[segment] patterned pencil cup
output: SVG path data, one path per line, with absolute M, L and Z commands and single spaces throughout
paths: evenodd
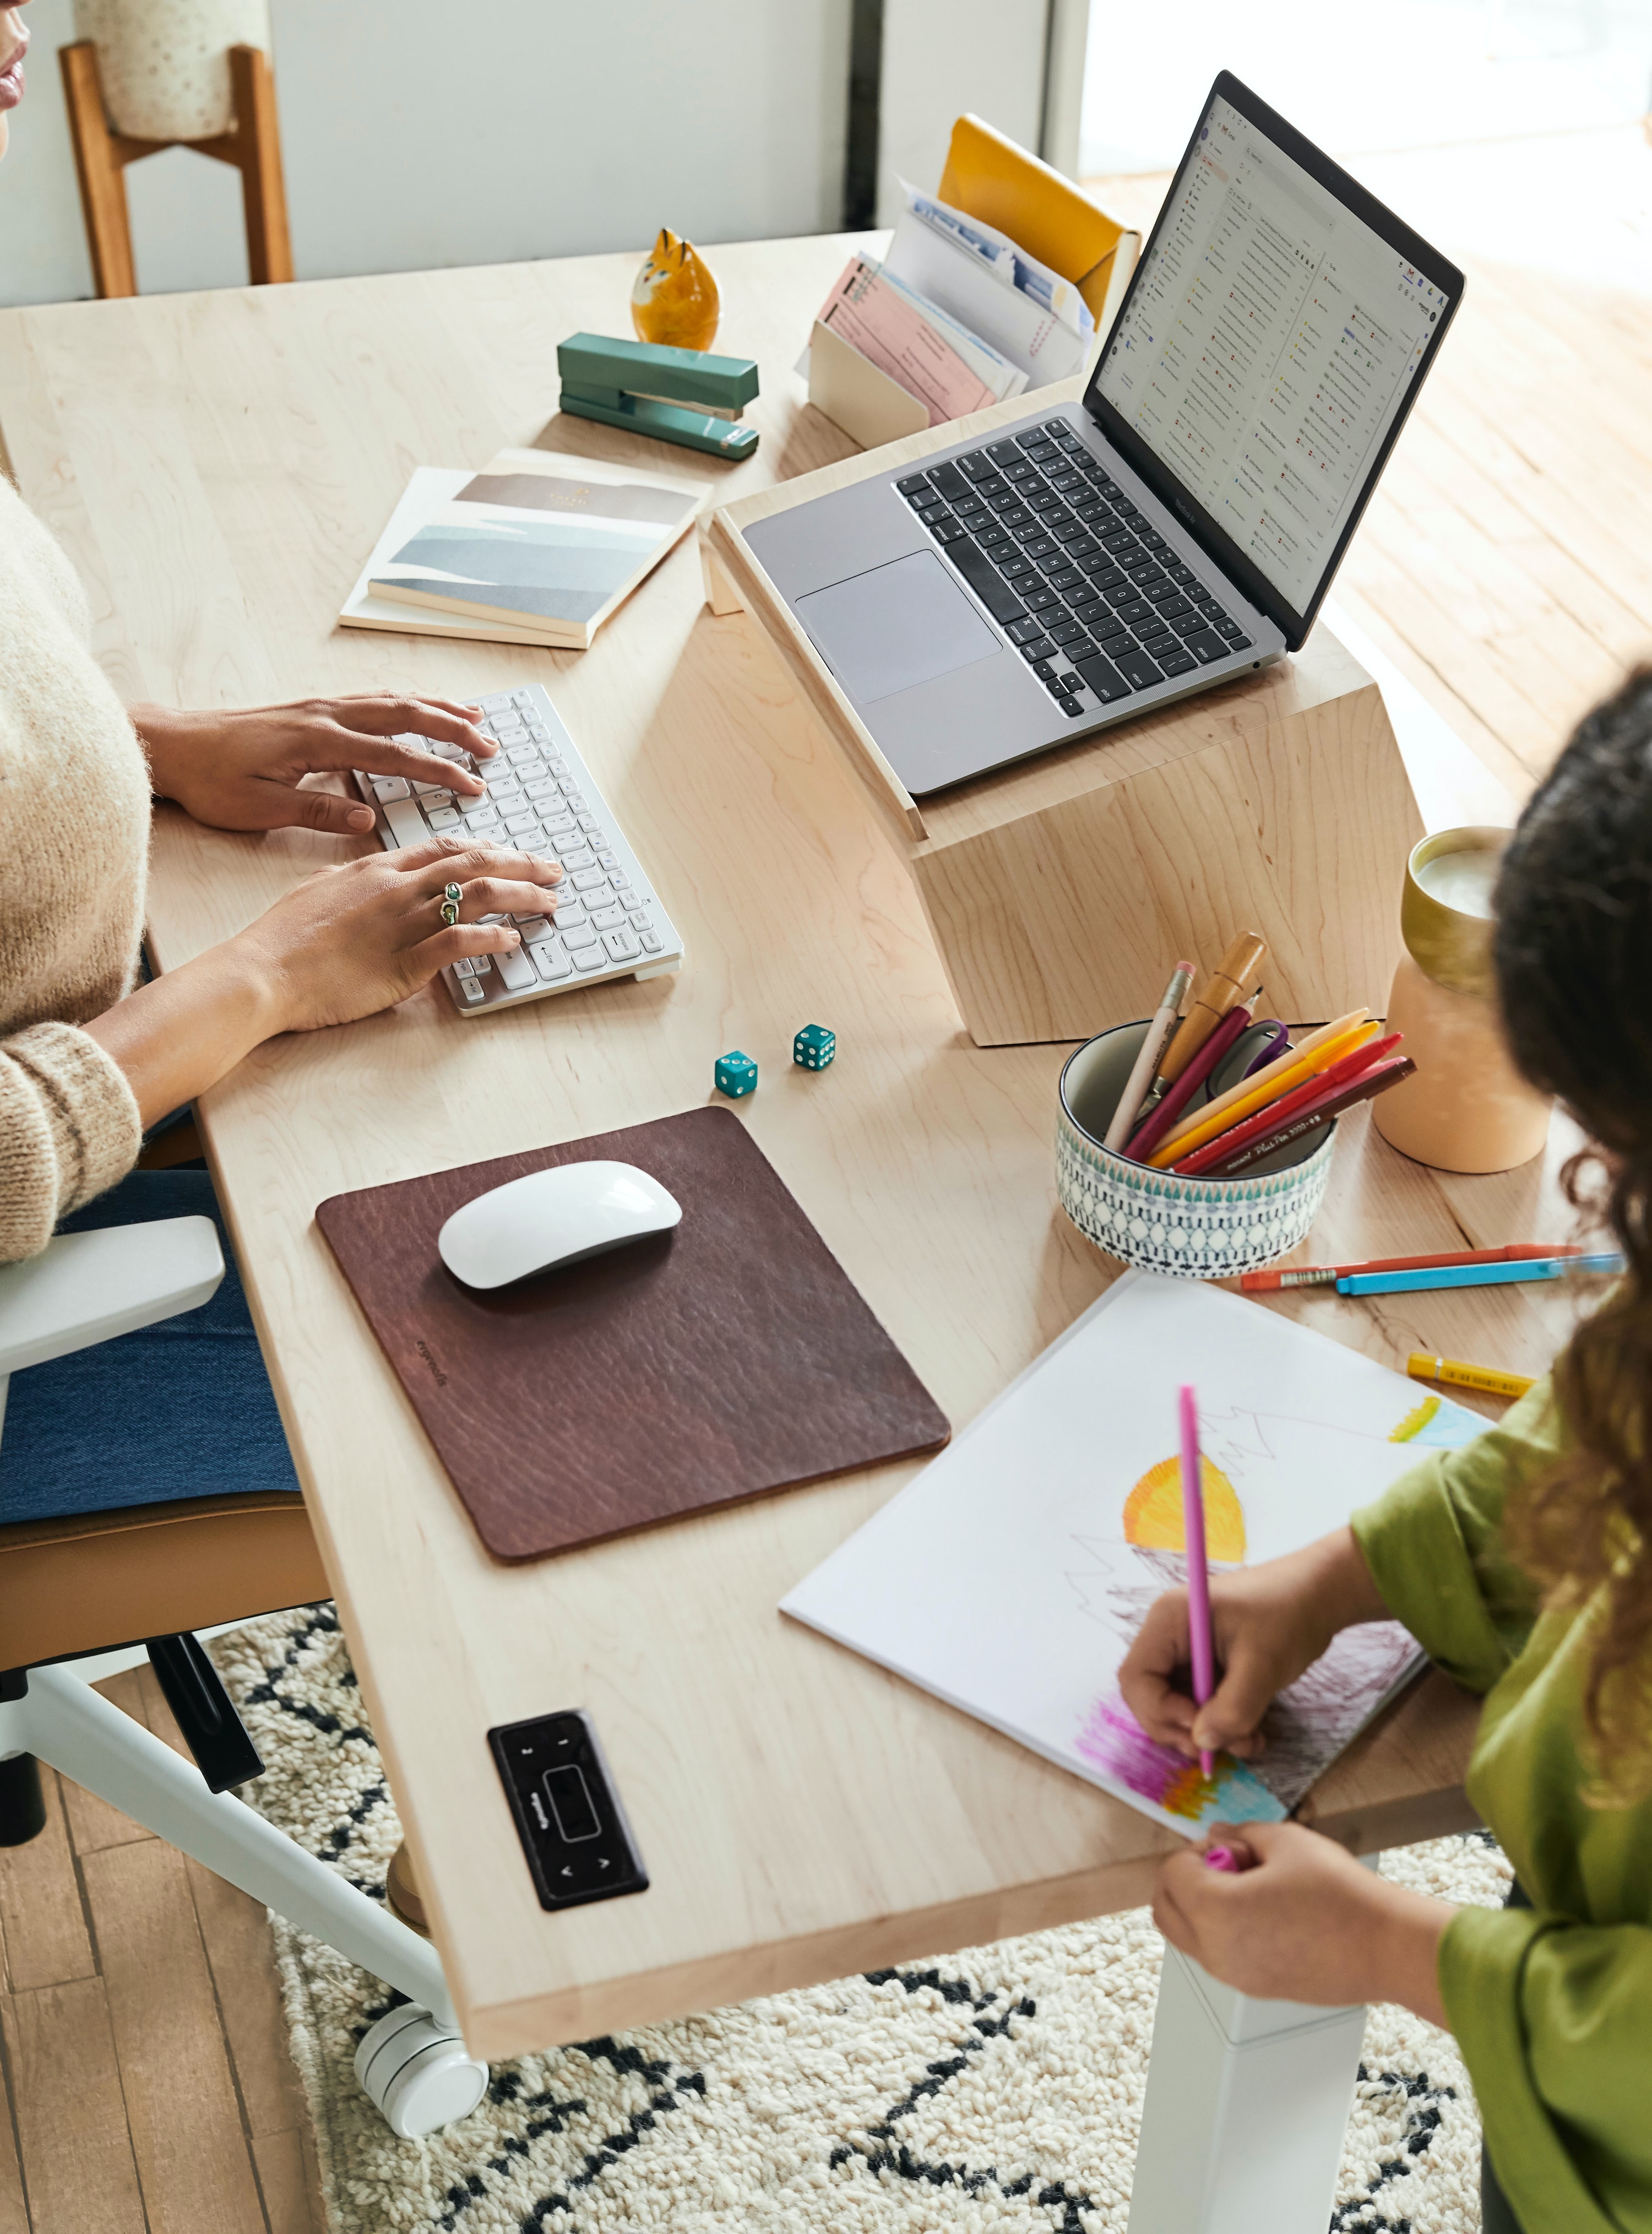
M 1318 1136 L 1294 1143 L 1242 1177 L 1227 1179 L 1185 1178 L 1129 1161 L 1101 1143 L 1148 1025 L 1145 1021 L 1116 1027 L 1092 1039 L 1068 1058 L 1061 1077 L 1056 1144 L 1057 1195 L 1069 1219 L 1097 1246 L 1128 1264 L 1185 1278 L 1221 1279 L 1263 1266 L 1302 1240 L 1311 1226 L 1325 1192 L 1335 1142 L 1335 1123 Z M 1235 1081 L 1231 1059 L 1211 1085 L 1217 1092 Z

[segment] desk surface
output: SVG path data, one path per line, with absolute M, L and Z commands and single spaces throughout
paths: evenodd
M 433 992 L 367 1023 L 270 1044 L 206 1099 L 202 1119 L 282 1409 L 451 1983 L 473 2048 L 493 2056 L 1120 1906 L 1142 1898 L 1168 1836 L 1080 1781 L 776 1614 L 784 1591 L 910 1477 L 891 1466 L 523 1568 L 484 1554 L 312 1222 L 326 1195 L 693 1107 L 709 1100 L 715 1055 L 739 1044 L 763 1069 L 741 1116 L 957 1427 L 1095 1297 L 1117 1271 L 1068 1227 L 1055 1203 L 1051 1134 L 1060 1046 L 976 1049 L 959 1027 L 908 875 L 881 823 L 751 624 L 705 611 L 695 551 L 682 547 L 582 656 L 336 630 L 333 615 L 414 466 L 476 464 L 508 442 L 667 465 L 730 494 L 844 455 L 845 439 L 805 405 L 790 365 L 845 250 L 829 238 L 719 250 L 725 346 L 761 360 L 761 451 L 735 471 L 555 414 L 555 343 L 570 330 L 623 328 L 633 258 L 623 256 L 0 314 L 0 423 L 22 490 L 66 544 L 92 596 L 101 656 L 127 696 L 219 704 L 391 683 L 463 696 L 532 676 L 545 681 L 687 939 L 681 977 L 555 997 L 472 1026 Z M 594 1713 L 654 1879 L 649 1895 L 552 1917 L 538 1909 L 483 1738 L 487 1726 L 573 1704 Z M 1313 1251 L 1322 1257 L 1455 1246 L 1564 1230 L 1554 1183 L 1564 1142 L 1522 1172 L 1478 1180 L 1433 1176 L 1387 1150 L 1357 1114 L 1346 1126 Z M 1320 1819 L 1367 1845 L 1456 1823 L 1470 1706 L 1431 1677 L 1323 1781 Z M 202 833 L 167 808 L 157 821 L 150 926 L 163 968 L 235 930 L 339 842 Z M 1322 1296 L 1280 1306 L 1382 1359 L 1424 1346 L 1538 1369 L 1566 1324 L 1553 1295 L 1512 1290 L 1349 1303 Z M 791 1034 L 810 1019 L 837 1029 L 838 1061 L 819 1077 L 791 1068 Z

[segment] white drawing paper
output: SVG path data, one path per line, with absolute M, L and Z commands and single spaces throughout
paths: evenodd
M 1117 1693 L 1117 1669 L 1149 1604 L 1185 1576 L 1176 1390 L 1185 1381 L 1198 1388 L 1208 1550 L 1212 1569 L 1270 1559 L 1318 1538 L 1376 1497 L 1433 1448 L 1458 1447 L 1486 1428 L 1481 1416 L 1263 1307 L 1207 1286 L 1134 1271 L 1122 1278 L 914 1480 L 781 1601 L 783 1610 L 1189 1836 L 1210 1822 L 1277 1819 L 1420 1664 L 1420 1649 L 1397 1623 L 1348 1630 L 1270 1712 L 1267 1748 L 1254 1767 L 1219 1755 L 1213 1774 L 1145 1737 Z

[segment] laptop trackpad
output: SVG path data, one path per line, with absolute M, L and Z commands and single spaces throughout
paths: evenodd
M 1002 651 L 1002 645 L 933 552 L 917 552 L 797 598 L 793 610 L 850 698 L 866 705 Z

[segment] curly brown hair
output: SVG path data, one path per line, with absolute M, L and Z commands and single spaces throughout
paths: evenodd
M 1568 1105 L 1596 1144 L 1568 1164 L 1564 1182 L 1574 1205 L 1603 1208 L 1628 1262 L 1627 1276 L 1557 1359 L 1553 1383 L 1567 1435 L 1562 1457 L 1507 1515 L 1511 1548 L 1549 1592 L 1550 1604 L 1576 1605 L 1598 1599 L 1584 1710 L 1596 1769 L 1588 1796 L 1601 1805 L 1626 1805 L 1652 1792 L 1652 667 L 1646 667 L 1585 718 L 1523 813 L 1503 863 L 1495 896 L 1494 965 L 1511 1047 L 1523 1074 Z

